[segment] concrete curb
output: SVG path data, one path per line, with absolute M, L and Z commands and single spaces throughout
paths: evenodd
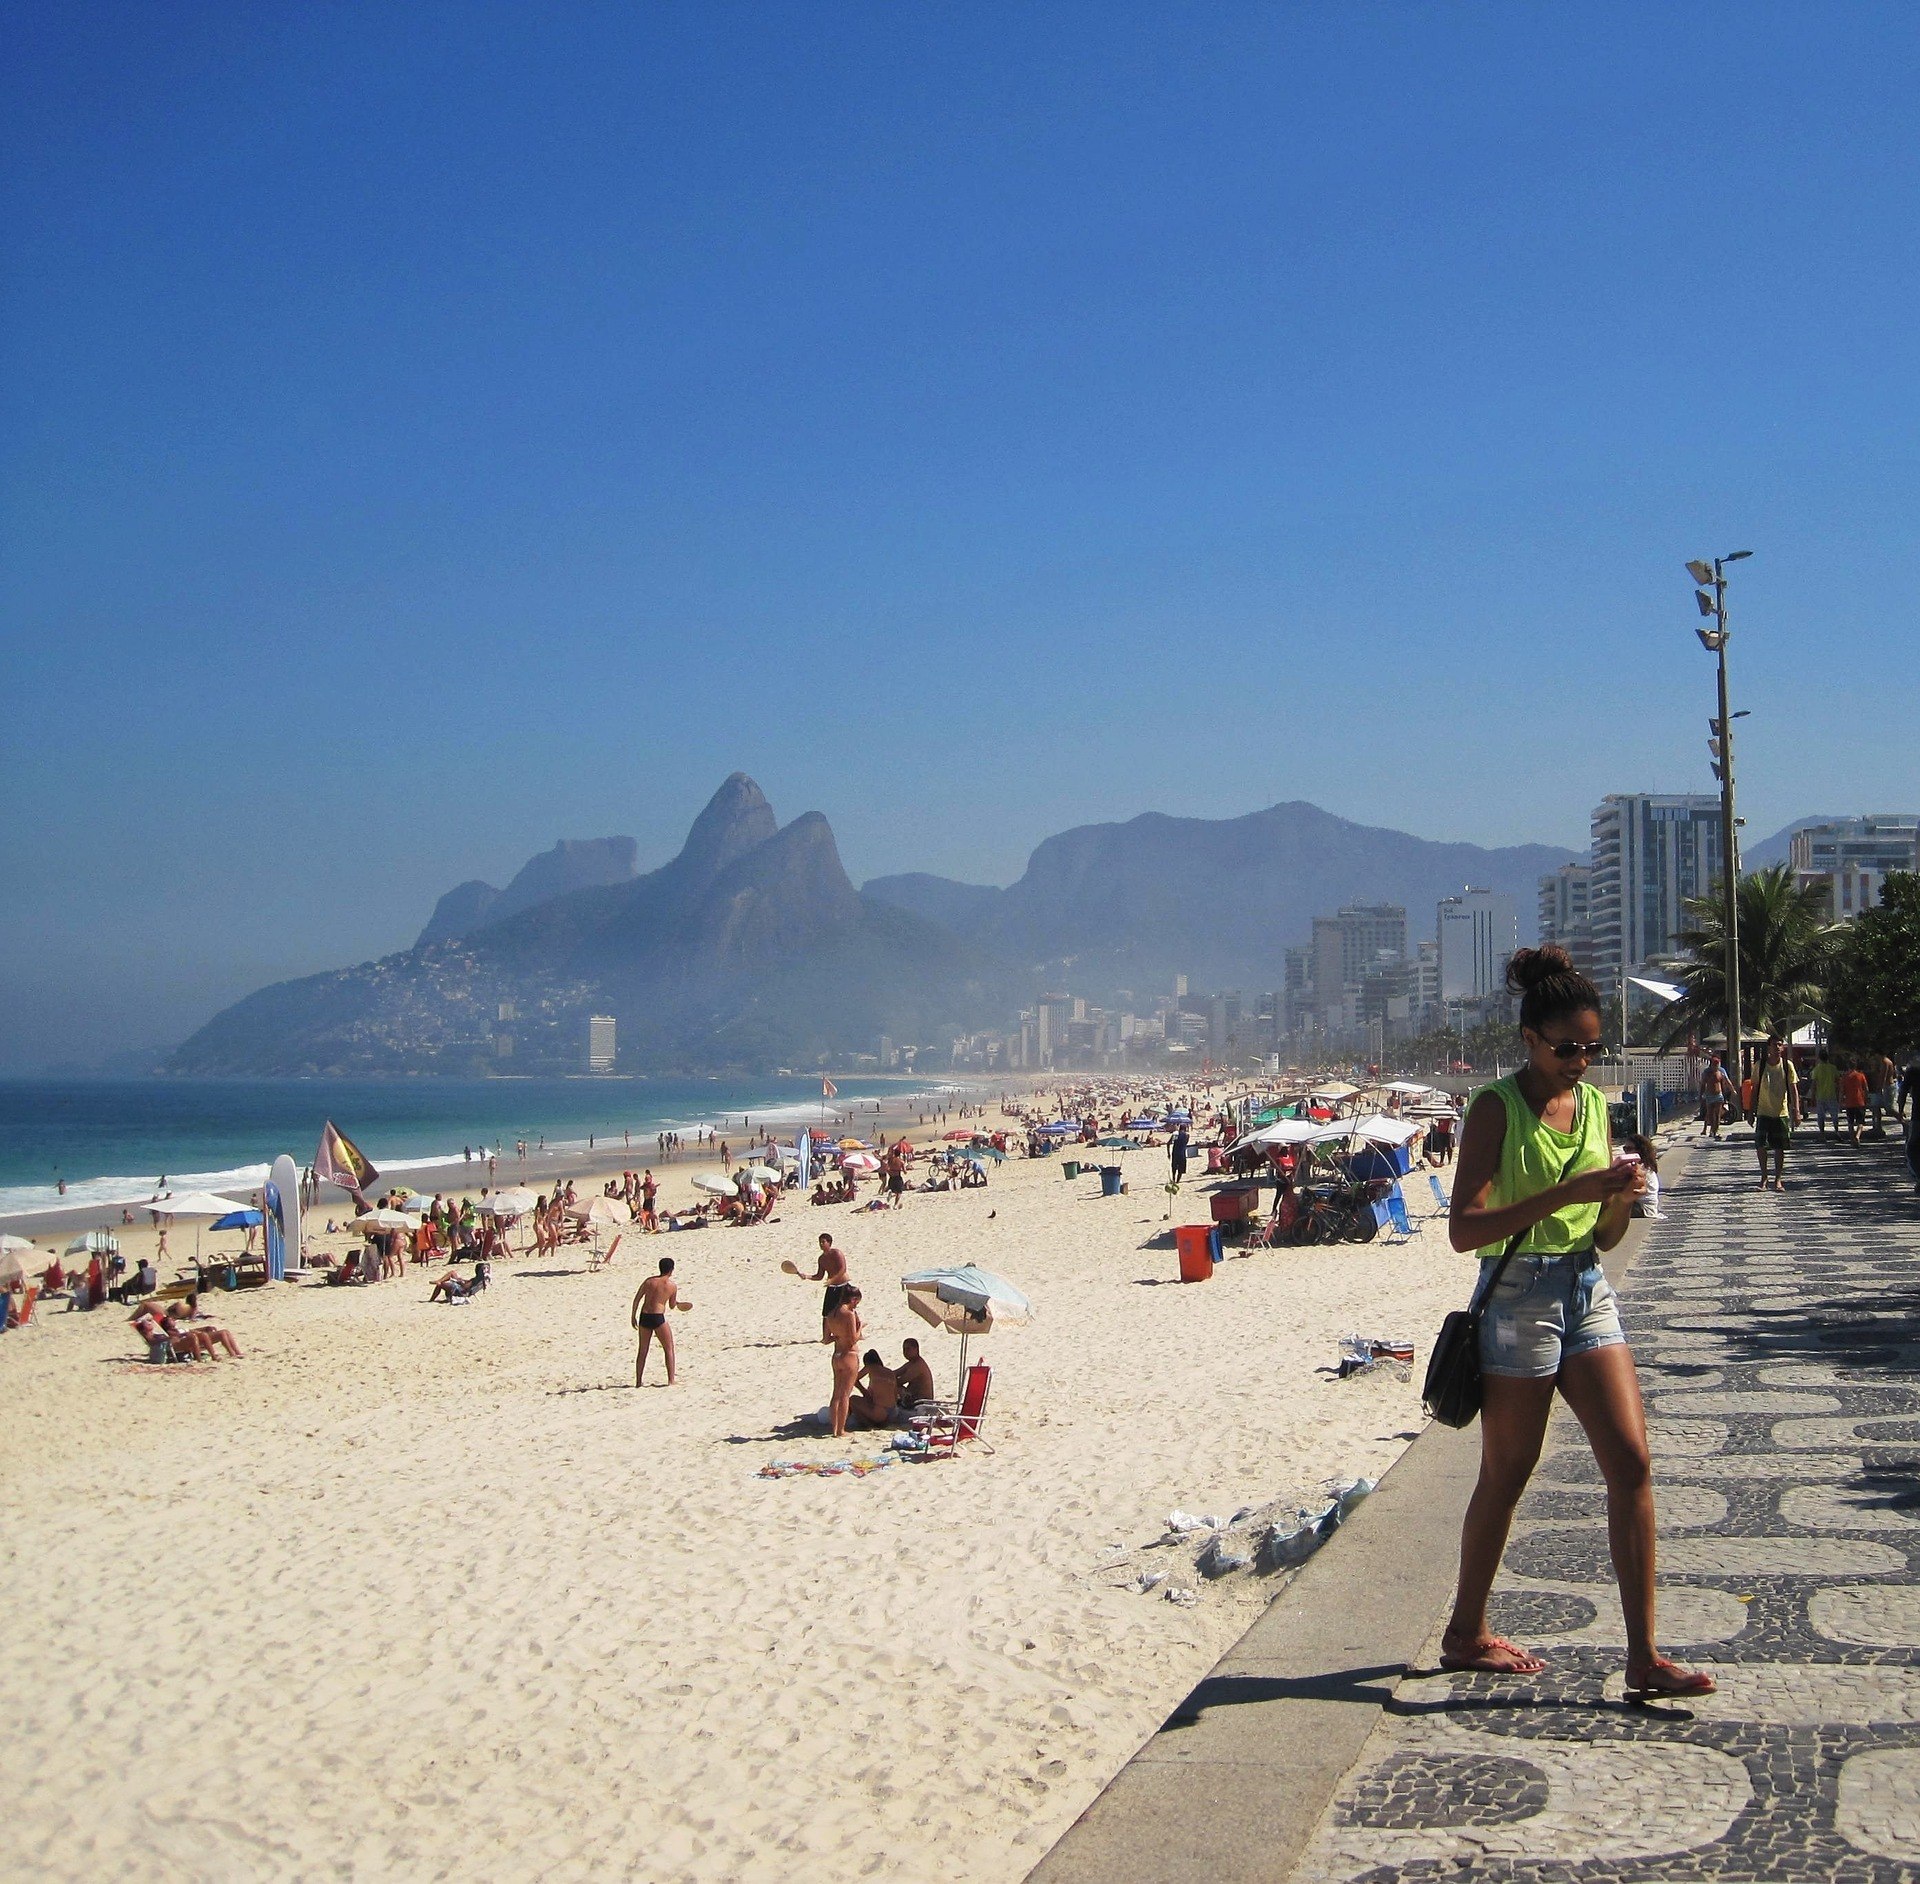
M 1028 1875 L 1035 1884 L 1285 1884 L 1345 1775 L 1352 1769 L 1400 1680 L 1409 1672 L 1452 1594 L 1461 1520 L 1479 1470 L 1478 1426 L 1460 1431 L 1430 1423 L 1325 1548 L 1314 1556 Z M 1644 1233 L 1638 1223 L 1607 1261 L 1612 1280 L 1625 1283 Z

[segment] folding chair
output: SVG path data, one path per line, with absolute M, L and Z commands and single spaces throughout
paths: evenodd
M 1414 1233 L 1404 1196 L 1396 1183 L 1385 1201 L 1396 1241 L 1409 1240 Z
M 912 1429 L 923 1434 L 930 1446 L 954 1448 L 962 1441 L 975 1441 L 990 1454 L 996 1450 L 982 1436 L 991 1381 L 991 1366 L 984 1362 L 975 1362 L 967 1369 L 960 1401 L 924 1403 L 912 1416 L 910 1422 Z
M 1450 1214 L 1450 1199 L 1442 1187 L 1436 1174 L 1429 1173 L 1427 1178 L 1435 1203 L 1435 1215 L 1444 1216 Z
M 602 1252 L 596 1244 L 588 1263 L 589 1270 L 598 1270 L 611 1264 L 623 1239 L 624 1231 L 615 1235 L 610 1245 Z

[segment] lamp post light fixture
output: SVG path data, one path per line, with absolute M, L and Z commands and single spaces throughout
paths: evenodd
M 1694 560 L 1684 565 L 1696 584 L 1695 597 L 1700 614 L 1714 625 L 1695 628 L 1700 643 L 1717 658 L 1718 714 L 1710 724 L 1709 748 L 1713 772 L 1721 788 L 1722 880 L 1728 1063 L 1737 1084 L 1743 1071 L 1743 1051 L 1739 959 L 1737 889 L 1739 871 L 1732 719 L 1747 716 L 1730 714 L 1727 656 L 1728 639 L 1726 567 L 1753 554 L 1743 550 L 1710 561 Z

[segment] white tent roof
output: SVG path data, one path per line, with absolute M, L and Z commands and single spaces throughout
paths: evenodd
M 1404 1145 L 1422 1133 L 1422 1127 L 1412 1121 L 1374 1114 L 1350 1123 L 1342 1122 L 1332 1135 L 1345 1136 L 1358 1136 L 1371 1141 L 1395 1145 Z
M 1242 1139 L 1238 1143 L 1251 1146 L 1284 1145 L 1304 1143 L 1326 1135 L 1328 1129 L 1325 1123 L 1298 1119 L 1283 1119 L 1268 1125 Z

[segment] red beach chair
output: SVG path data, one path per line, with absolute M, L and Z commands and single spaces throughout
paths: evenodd
M 915 1413 L 911 1421 L 913 1429 L 924 1434 L 930 1446 L 952 1448 L 962 1441 L 978 1442 L 990 1455 L 995 1450 L 982 1434 L 991 1382 L 991 1366 L 984 1362 L 976 1362 L 966 1370 L 960 1402 L 935 1402 L 927 1411 Z

